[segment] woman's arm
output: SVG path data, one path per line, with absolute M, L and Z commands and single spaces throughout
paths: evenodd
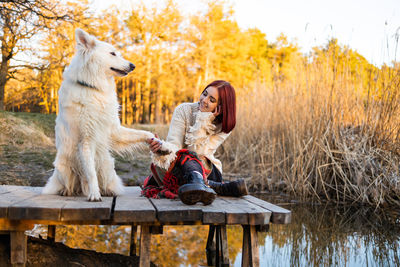
M 168 169 L 171 162 L 175 160 L 177 151 L 183 148 L 185 136 L 187 120 L 186 118 L 187 114 L 185 114 L 185 104 L 180 104 L 174 111 L 170 124 L 168 134 L 166 141 L 163 141 L 159 152 L 151 153 L 152 158 L 152 162 L 156 165 L 164 169 Z

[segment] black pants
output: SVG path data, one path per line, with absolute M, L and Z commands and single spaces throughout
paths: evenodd
M 172 172 L 179 180 L 179 184 L 182 185 L 186 183 L 185 175 L 191 172 L 196 171 L 200 173 L 202 173 L 203 172 L 200 160 L 194 152 L 194 156 L 195 156 L 197 160 L 192 159 L 192 160 L 185 159 L 185 157 L 181 157 L 173 169 Z M 216 168 L 214 164 L 212 164 L 212 170 L 207 179 L 212 180 L 218 182 L 222 182 L 222 175 L 220 171 Z M 193 156 L 193 153 L 191 153 L 191 156 Z

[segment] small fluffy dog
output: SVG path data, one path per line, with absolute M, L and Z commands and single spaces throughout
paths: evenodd
M 76 53 L 71 63 L 63 73 L 63 81 L 59 93 L 59 111 L 55 126 L 57 155 L 54 163 L 55 169 L 43 190 L 43 194 L 77 195 L 82 194 L 88 197 L 88 201 L 101 201 L 101 196 L 120 195 L 123 191 L 123 185 L 121 180 L 117 175 L 114 168 L 114 160 L 109 151 L 126 152 L 133 151 L 139 143 L 143 143 L 149 138 L 155 138 L 151 132 L 126 128 L 120 125 L 118 113 L 119 106 L 118 104 L 114 76 L 125 76 L 135 68 L 133 64 L 122 58 L 113 46 L 99 40 L 78 28 L 75 33 L 76 37 Z

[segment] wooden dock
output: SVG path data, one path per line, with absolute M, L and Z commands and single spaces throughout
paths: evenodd
M 139 248 L 140 266 L 150 266 L 150 243 L 152 234 L 162 234 L 162 226 L 167 225 L 210 225 L 206 249 L 208 265 L 229 266 L 228 248 L 226 230 L 226 225 L 243 225 L 242 266 L 259 266 L 257 231 L 265 231 L 268 227 L 269 223 L 284 224 L 290 223 L 291 217 L 290 211 L 252 196 L 245 196 L 240 198 L 228 197 L 219 197 L 209 206 L 198 204 L 191 206 L 185 205 L 180 200 L 160 199 L 149 199 L 140 196 L 141 187 L 127 187 L 124 195 L 116 197 L 103 197 L 103 202 L 88 202 L 85 197 L 65 197 L 53 195 L 41 195 L 41 187 L 7 186 L 0 186 L 0 233 L 10 233 L 11 263 L 16 266 L 22 266 L 26 263 L 27 239 L 23 231 L 32 229 L 35 224 L 49 225 L 48 238 L 54 240 L 56 225 L 132 225 L 131 255 L 135 255 L 136 249 L 135 241 L 137 226 L 141 227 Z

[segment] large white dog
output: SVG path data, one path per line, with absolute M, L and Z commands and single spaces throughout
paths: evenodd
M 114 160 L 109 151 L 132 151 L 138 143 L 143 143 L 146 139 L 155 137 L 150 132 L 126 128 L 121 126 L 119 121 L 117 96 L 114 76 L 125 76 L 135 68 L 133 64 L 122 58 L 113 46 L 98 40 L 80 29 L 75 31 L 77 48 L 71 63 L 64 72 L 62 85 L 59 91 L 59 111 L 55 126 L 57 155 L 54 163 L 55 169 L 43 190 L 43 194 L 77 195 L 81 194 L 86 195 L 89 201 L 101 201 L 101 195 L 120 195 L 123 191 L 123 185 L 121 180 L 117 175 L 114 168 Z

